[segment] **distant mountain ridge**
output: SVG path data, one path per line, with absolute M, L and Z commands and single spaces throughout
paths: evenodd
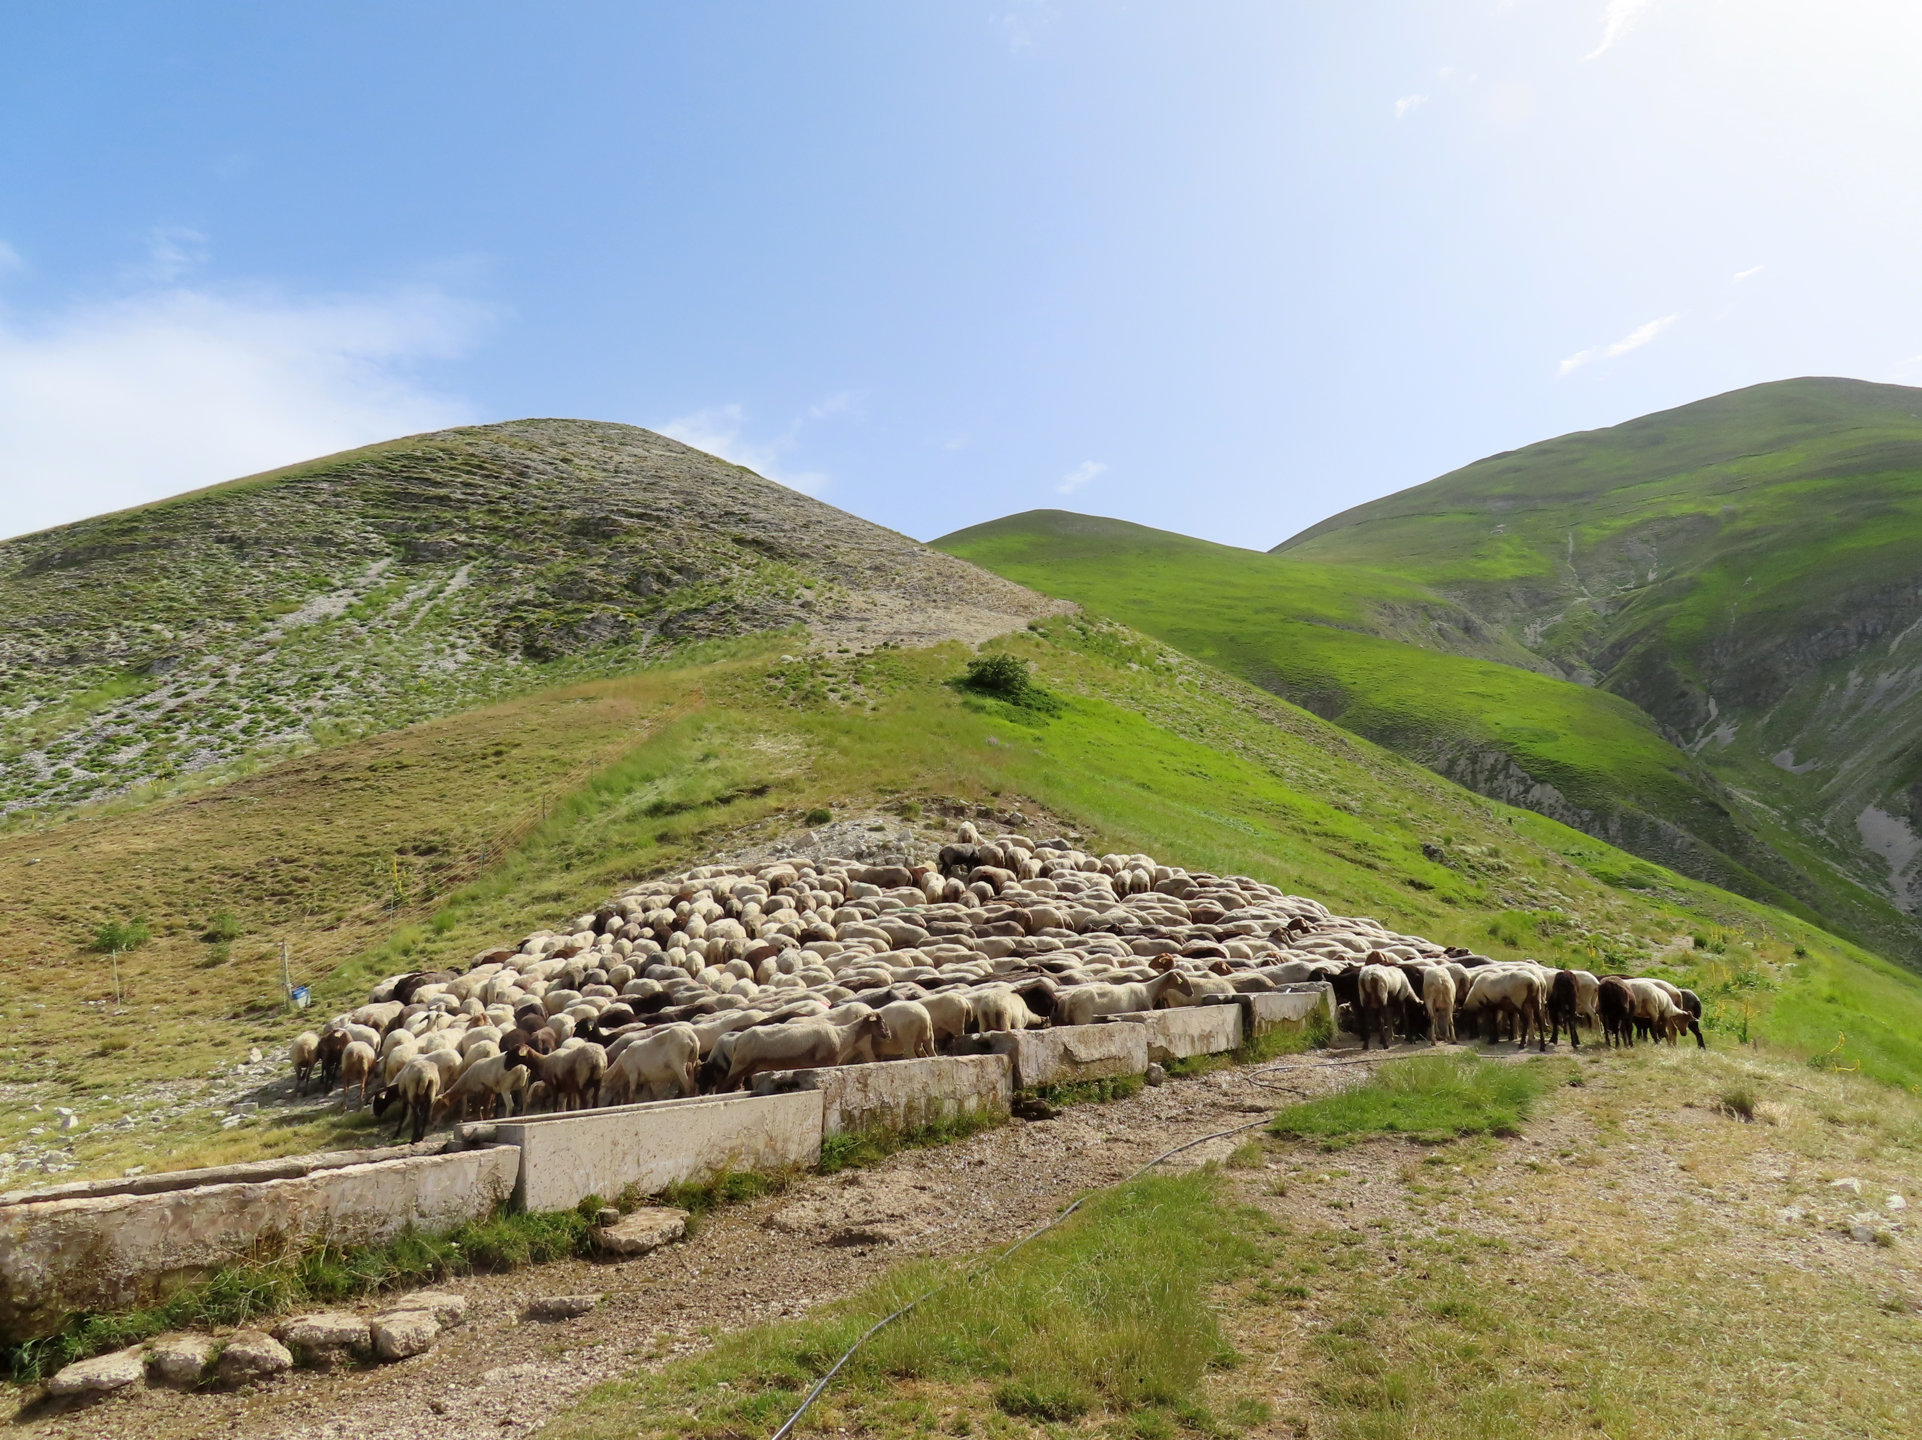
M 1053 512 L 1029 512 L 932 542 L 1039 589 L 1073 598 L 1228 668 L 1496 798 L 1526 805 L 1720 885 L 1802 904 L 1890 951 L 1922 959 L 1922 952 L 1922 637 L 1922 391 L 1835 378 L 1762 384 L 1629 422 L 1517 449 L 1327 519 L 1261 554 Z M 1112 583 L 1088 559 L 1101 542 Z
M 630 669 L 677 645 L 793 628 L 864 643 L 985 637 L 1061 608 L 1000 578 L 682 444 L 637 427 L 569 420 L 529 420 L 408 437 L 0 543 L 0 811 L 56 808 L 347 731 L 389 729 L 526 687 Z

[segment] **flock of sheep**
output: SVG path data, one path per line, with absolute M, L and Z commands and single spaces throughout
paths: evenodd
M 1452 1043 L 1464 1027 L 1543 1046 L 1590 1023 L 1613 1043 L 1700 1033 L 1700 1001 L 1666 982 L 1500 962 L 1391 931 L 1245 877 L 1191 873 L 1141 855 L 1087 855 L 1067 842 L 1008 834 L 984 842 L 969 826 L 930 863 L 873 866 L 853 861 L 786 861 L 750 866 L 709 866 L 636 886 L 562 932 L 539 931 L 517 947 L 482 953 L 461 971 L 414 972 L 383 979 L 363 1006 L 299 1037 L 291 1048 L 297 1089 L 340 1087 L 381 1114 L 396 1104 L 417 1141 L 436 1122 L 736 1090 L 764 1072 L 933 1055 L 974 1035 L 1046 1025 L 1080 1025 L 1160 1007 L 1213 1003 L 1302 981 L 1328 980 L 1363 1045 L 1398 1035 Z

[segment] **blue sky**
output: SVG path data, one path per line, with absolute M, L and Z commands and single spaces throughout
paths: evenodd
M 1767 379 L 1814 372 L 1922 384 L 1922 6 L 1865 0 L 1410 0 L 1406 3 L 780 3 L 28 4 L 0 7 L 0 534 L 18 533 L 398 433 L 529 415 L 602 417 L 664 429 L 923 539 L 1018 509 L 1057 504 L 1265 548 L 1324 515 L 1493 452 Z

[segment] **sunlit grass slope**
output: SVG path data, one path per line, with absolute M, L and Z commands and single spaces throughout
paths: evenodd
M 926 822 L 964 806 L 1056 816 L 1101 847 L 1149 851 L 1192 867 L 1257 875 L 1351 912 L 1495 954 L 1669 973 L 1707 994 L 1719 1044 L 1744 1036 L 1815 1054 L 1842 1045 L 1836 1061 L 1906 1085 L 1922 1079 L 1922 987 L 1890 966 L 1794 917 L 1692 882 L 1541 817 L 1489 802 L 1365 741 L 1116 625 L 1075 619 L 1008 641 L 1066 703 L 1052 716 L 966 696 L 947 684 L 967 658 L 961 646 L 789 662 L 768 651 L 593 683 L 314 753 L 221 791 L 76 819 L 34 833 L 0 836 L 0 892 L 15 898 L 0 962 L 0 1079 L 27 1099 L 81 1110 L 74 1154 L 86 1170 L 289 1151 L 351 1137 L 362 1121 L 221 1129 L 217 1112 L 169 1113 L 183 1079 L 284 1041 L 301 1023 L 277 1010 L 281 939 L 324 1014 L 348 1004 L 379 973 L 467 956 L 590 907 L 632 878 L 694 863 L 717 846 L 799 823 L 807 810 L 888 807 Z M 138 912 L 155 938 L 121 958 L 124 1005 L 114 1006 L 109 959 L 82 948 L 93 923 Z M 437 882 L 395 855 L 431 843 L 471 861 Z M 225 953 L 201 937 L 215 908 L 233 910 L 244 936 Z M 482 862 L 478 846 L 517 811 L 532 822 Z M 21 1103 L 0 1116 L 0 1151 L 37 1118 Z
M 1861 939 L 1899 951 L 1914 937 L 1906 921 L 1883 897 L 1851 881 L 1727 791 L 1701 762 L 1673 745 L 1644 711 L 1620 696 L 1505 663 L 1523 652 L 1458 607 L 1385 570 L 1315 563 L 1223 546 L 1114 521 L 1041 510 L 947 535 L 935 544 L 1037 590 L 1070 598 L 1311 709 L 1324 717 L 1489 794 L 1535 809 L 1712 883 L 1814 915 Z

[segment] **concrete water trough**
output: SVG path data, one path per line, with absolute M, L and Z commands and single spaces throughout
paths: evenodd
M 443 1231 L 490 1215 L 513 1191 L 521 1157 L 512 1147 L 444 1148 L 444 1152 L 335 1165 L 325 1156 L 262 1164 L 295 1168 L 303 1173 L 263 1180 L 221 1180 L 222 1171 L 172 1173 L 171 1187 L 130 1194 L 128 1186 L 108 1181 L 92 1193 L 15 1197 L 0 1206 L 0 1338 L 16 1341 L 54 1333 L 73 1312 L 122 1310 L 155 1303 L 224 1265 L 314 1243 L 367 1244 L 391 1239 L 407 1230 Z
M 1234 1004 L 1210 1004 L 1112 1016 L 1113 1022 L 1140 1025 L 1147 1034 L 1149 1060 L 1156 1063 L 1213 1053 L 1232 1052 L 1242 1044 L 1243 1020 L 1241 1008 Z
M 823 1100 L 822 1131 L 826 1135 L 877 1130 L 910 1131 L 967 1114 L 1005 1118 L 1011 1113 L 1013 1064 L 1006 1054 L 947 1056 L 765 1074 L 755 1078 L 756 1095 L 808 1090 L 819 1092 Z
M 816 1089 L 783 1094 L 703 1096 L 509 1120 L 494 1126 L 497 1139 L 520 1148 L 520 1165 L 515 1200 L 530 1211 L 569 1209 L 591 1194 L 611 1201 L 630 1189 L 647 1196 L 679 1184 L 701 1184 L 731 1171 L 778 1171 L 818 1164 L 822 1139 L 823 1095 Z
M 1013 1083 L 1018 1088 L 1027 1089 L 1145 1073 L 1149 1060 L 1148 1030 L 1137 1024 L 1103 1024 L 993 1033 L 984 1038 L 992 1053 L 1007 1055 L 1013 1063 Z
M 1259 1038 L 1277 1030 L 1307 1031 L 1319 1010 L 1331 1030 L 1336 1022 L 1336 1004 L 1332 986 L 1325 982 L 1309 982 L 1291 985 L 1282 989 L 1238 997 L 1249 1037 Z

